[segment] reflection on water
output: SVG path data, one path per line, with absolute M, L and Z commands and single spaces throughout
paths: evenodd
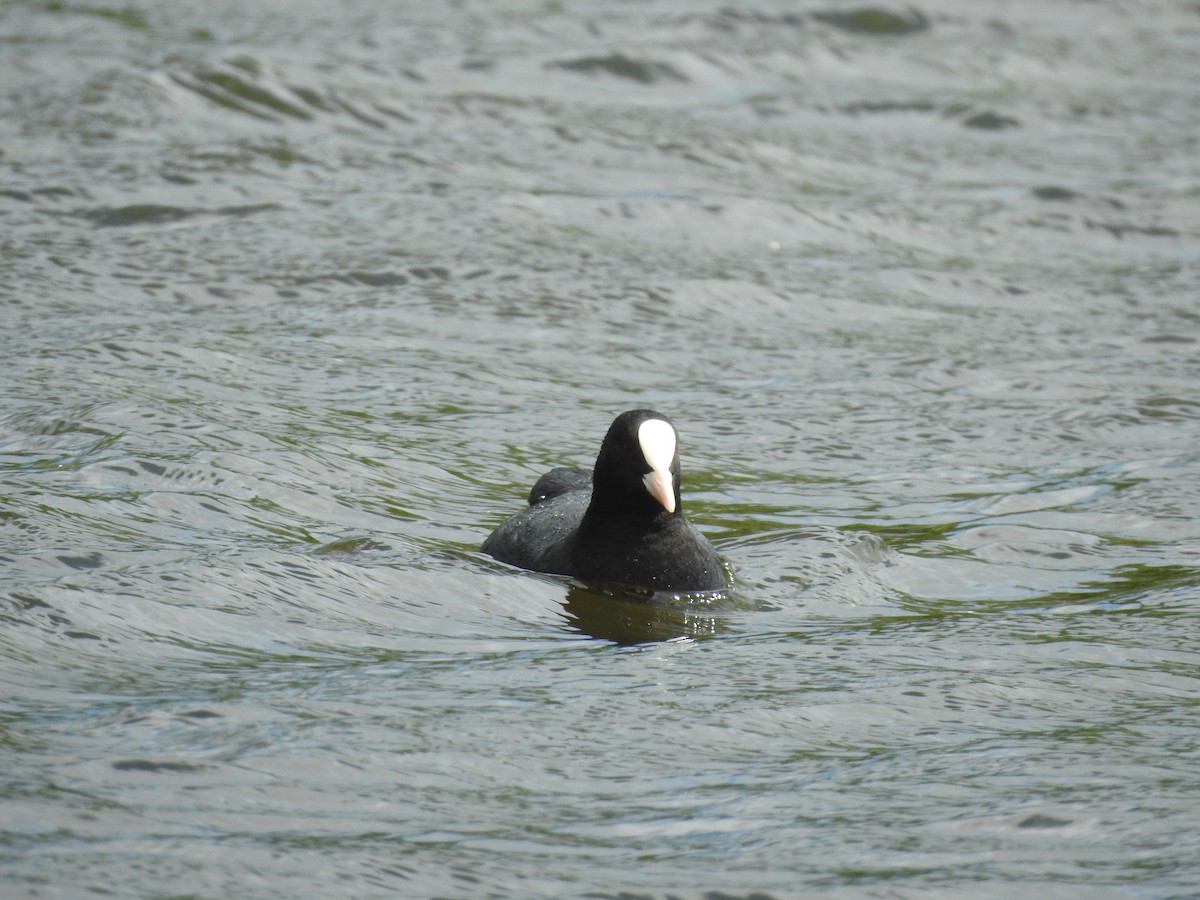
M 629 589 L 609 589 L 573 584 L 567 588 L 564 610 L 572 626 L 584 634 L 626 645 L 680 638 L 700 638 L 714 635 L 728 628 L 718 611 L 723 606 L 728 607 L 730 602 L 724 594 L 682 596 L 651 593 L 639 596 Z

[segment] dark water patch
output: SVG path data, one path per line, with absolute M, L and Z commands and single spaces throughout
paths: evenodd
M 804 14 L 796 12 L 771 13 L 752 9 L 744 9 L 726 6 L 720 9 L 715 19 L 711 20 L 717 27 L 727 27 L 732 23 L 746 22 L 758 25 L 794 27 L 804 27 L 808 21 Z
M 99 227 L 121 227 L 133 225 L 152 225 L 180 221 L 198 214 L 196 210 L 153 204 L 135 204 L 121 207 L 98 209 L 82 214 L 82 217 L 89 219 Z
M 850 115 L 875 114 L 913 113 L 930 113 L 939 109 L 939 105 L 930 101 L 900 101 L 878 100 L 863 100 L 841 106 L 839 110 Z
M 1076 588 L 1013 600 L 1007 600 L 999 605 L 1010 610 L 1018 609 L 1051 612 L 1063 608 L 1080 608 L 1116 614 L 1152 615 L 1175 614 L 1168 608 L 1160 608 L 1156 601 L 1180 590 L 1195 591 L 1200 585 L 1200 569 L 1177 565 L 1148 563 L 1118 566 L 1101 578 L 1084 580 Z
M 689 80 L 684 74 L 670 64 L 649 60 L 637 59 L 621 53 L 616 53 L 606 56 L 590 56 L 569 60 L 547 63 L 546 68 L 563 70 L 575 73 L 608 75 L 646 85 L 650 85 L 664 81 L 685 82 Z
M 1176 238 L 1182 235 L 1177 229 L 1165 226 L 1146 226 L 1129 223 L 1103 222 L 1085 218 L 1084 224 L 1087 229 L 1104 231 L 1116 238 L 1120 239 L 1130 235 L 1141 237 L 1151 237 L 1156 238 L 1163 237 Z
M 318 112 L 333 113 L 337 111 L 338 107 L 335 103 L 328 99 L 320 92 L 308 87 L 294 84 L 288 86 L 288 90 L 310 107 Z
M 811 17 L 822 23 L 846 32 L 879 36 L 904 36 L 928 30 L 930 26 L 929 19 L 922 13 L 914 8 L 901 13 L 878 7 L 861 7 L 850 10 L 830 10 L 813 12 Z
M 1138 403 L 1137 410 L 1140 415 L 1147 418 L 1174 421 L 1182 421 L 1200 419 L 1200 401 L 1184 398 L 1167 396 L 1148 398 Z M 1153 335 L 1142 340 L 1148 343 L 1167 343 L 1190 344 L 1196 343 L 1198 339 L 1184 335 L 1168 335 Z
M 1200 585 L 1200 568 L 1171 564 L 1142 564 L 1118 567 L 1114 570 L 1108 579 L 1096 586 L 1114 600 L 1138 600 L 1161 593 L 1168 593 L 1183 587 L 1195 588 Z
M 1019 127 L 1021 122 L 1013 117 L 1005 115 L 990 110 L 976 113 L 964 119 L 962 124 L 968 128 L 989 131 L 996 131 Z
M 74 410 L 42 410 L 34 409 L 16 414 L 3 421 L 5 431 L 12 435 L 21 434 L 29 436 L 52 437 L 70 436 L 79 434 L 99 438 L 105 443 L 117 438 L 119 434 L 87 421 L 95 414 L 97 407 L 87 406 Z M 75 415 L 67 414 L 74 411 Z
M 35 188 L 31 193 L 35 196 L 53 200 L 72 197 L 85 197 L 89 196 L 88 191 L 84 188 L 58 187 L 46 187 L 44 188 Z
M 140 759 L 128 759 L 114 762 L 110 765 L 115 771 L 124 772 L 134 772 L 154 774 L 185 774 L 202 772 L 212 767 L 202 764 Z
M 146 203 L 113 207 L 106 207 L 73 213 L 74 217 L 91 221 L 97 228 L 111 228 L 164 225 L 201 217 L 229 217 L 238 218 L 280 209 L 275 203 L 219 207 L 214 209 L 192 208 Z
M 373 115 L 363 110 L 360 104 L 355 104 L 346 99 L 339 97 L 333 97 L 328 102 L 322 101 L 321 105 L 317 107 L 323 111 L 330 110 L 344 112 L 363 124 L 381 131 L 389 126 L 385 118 L 409 124 L 414 124 L 416 120 L 400 112 L 381 105 L 374 105 L 373 110 L 380 115 Z M 303 92 L 303 97 L 315 95 L 315 91 L 292 87 L 292 91 Z
M 65 630 L 62 635 L 67 638 L 98 641 L 106 641 L 107 639 L 100 635 L 90 632 L 75 630 Z
M 255 143 L 247 147 L 255 155 L 268 159 L 284 167 L 296 164 L 307 164 L 312 165 L 316 162 L 298 149 L 293 143 L 286 140 L 279 139 L 271 141 Z
M 450 270 L 441 266 L 421 266 L 410 269 L 414 277 L 424 280 L 436 279 L 442 281 L 446 280 L 450 278 Z
M 284 119 L 312 120 L 314 116 L 313 92 L 291 99 L 285 94 L 294 93 L 282 85 L 269 87 L 260 83 L 257 65 L 235 64 L 229 66 L 237 71 L 206 69 L 191 73 L 172 73 L 171 77 L 176 83 L 221 107 L 267 121 L 280 121 Z
M 1032 189 L 1032 192 L 1038 199 L 1050 201 L 1061 202 L 1074 200 L 1080 197 L 1078 193 L 1070 189 L 1064 187 L 1052 185 L 1047 185 Z
M 360 271 L 349 273 L 349 278 L 357 283 L 374 287 L 393 287 L 402 286 L 408 283 L 409 277 L 400 273 L 390 272 L 364 272 Z
M 264 139 L 251 141 L 239 140 L 217 150 L 212 149 L 192 150 L 183 165 L 189 173 L 183 177 L 195 183 L 198 176 L 204 176 L 213 172 L 237 171 L 242 172 L 253 169 L 258 161 L 265 159 L 284 167 L 296 164 L 317 165 L 316 161 L 305 154 L 292 142 L 281 137 L 268 140 Z
M 468 269 L 458 272 L 444 265 L 414 265 L 403 272 L 388 270 L 358 270 L 343 272 L 310 275 L 295 279 L 295 285 L 309 285 L 327 283 L 358 285 L 376 288 L 390 288 L 403 287 L 413 281 L 424 282 L 444 282 L 454 280 L 472 280 L 495 274 L 487 269 Z
M 101 554 L 97 552 L 77 556 L 61 555 L 56 557 L 58 561 L 70 568 L 76 570 L 84 570 L 100 568 L 103 564 L 103 558 Z
M 881 540 L 888 546 L 898 550 L 919 550 L 923 547 L 941 556 L 948 552 L 945 543 L 950 535 L 962 527 L 962 523 L 953 521 L 942 523 L 925 524 L 911 523 L 889 523 L 885 524 L 855 523 L 845 527 L 846 532 L 860 532 L 872 535 Z
M 47 12 L 60 14 L 90 16 L 115 22 L 127 28 L 141 31 L 149 29 L 149 21 L 142 11 L 132 6 L 112 7 L 69 3 L 58 0 L 49 0 L 43 7 Z
M 20 611 L 41 610 L 47 610 L 52 609 L 51 605 L 44 600 L 29 594 L 21 593 L 14 593 L 10 596 Z
M 316 548 L 312 552 L 319 555 L 354 555 L 374 551 L 387 551 L 392 549 L 389 545 L 373 538 L 367 537 L 348 537 L 323 544 Z
M 1049 829 L 1066 827 L 1072 824 L 1072 820 L 1041 814 L 1033 814 L 1023 819 L 1017 823 L 1016 827 L 1023 829 Z

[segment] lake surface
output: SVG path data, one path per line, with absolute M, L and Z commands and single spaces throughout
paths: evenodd
M 0 885 L 4 897 L 565 897 L 1182 897 L 1200 894 L 1200 15 L 1195 2 L 950 2 L 874 7 L 829 2 L 155 3 L 12 2 L 0 9 Z M 589 464 L 613 415 L 643 405 L 669 413 L 682 432 L 684 507 L 738 573 L 729 597 L 645 603 L 505 567 L 476 549 L 551 465 Z

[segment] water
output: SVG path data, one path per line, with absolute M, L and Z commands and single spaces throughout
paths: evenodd
M 0 880 L 5 896 L 497 896 L 1180 897 L 1200 892 L 1197 716 L 1200 607 L 1200 203 L 1197 9 L 1190 3 L 922 3 L 915 8 L 781 3 L 283 4 L 252 0 L 234 5 L 10 3 L 0 13 L 0 683 Z M 613 413 L 640 405 L 663 409 L 682 429 L 685 506 L 739 573 L 736 594 L 713 604 L 638 604 L 497 565 L 476 548 L 549 466 L 589 463 Z

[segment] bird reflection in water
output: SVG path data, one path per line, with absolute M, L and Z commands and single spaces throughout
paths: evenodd
M 703 639 L 727 630 L 720 610 L 729 608 L 729 597 L 721 592 L 677 595 L 634 590 L 624 586 L 615 586 L 611 589 L 575 584 L 568 588 L 564 604 L 564 612 L 571 627 L 583 634 L 625 645 L 664 641 L 681 638 Z

